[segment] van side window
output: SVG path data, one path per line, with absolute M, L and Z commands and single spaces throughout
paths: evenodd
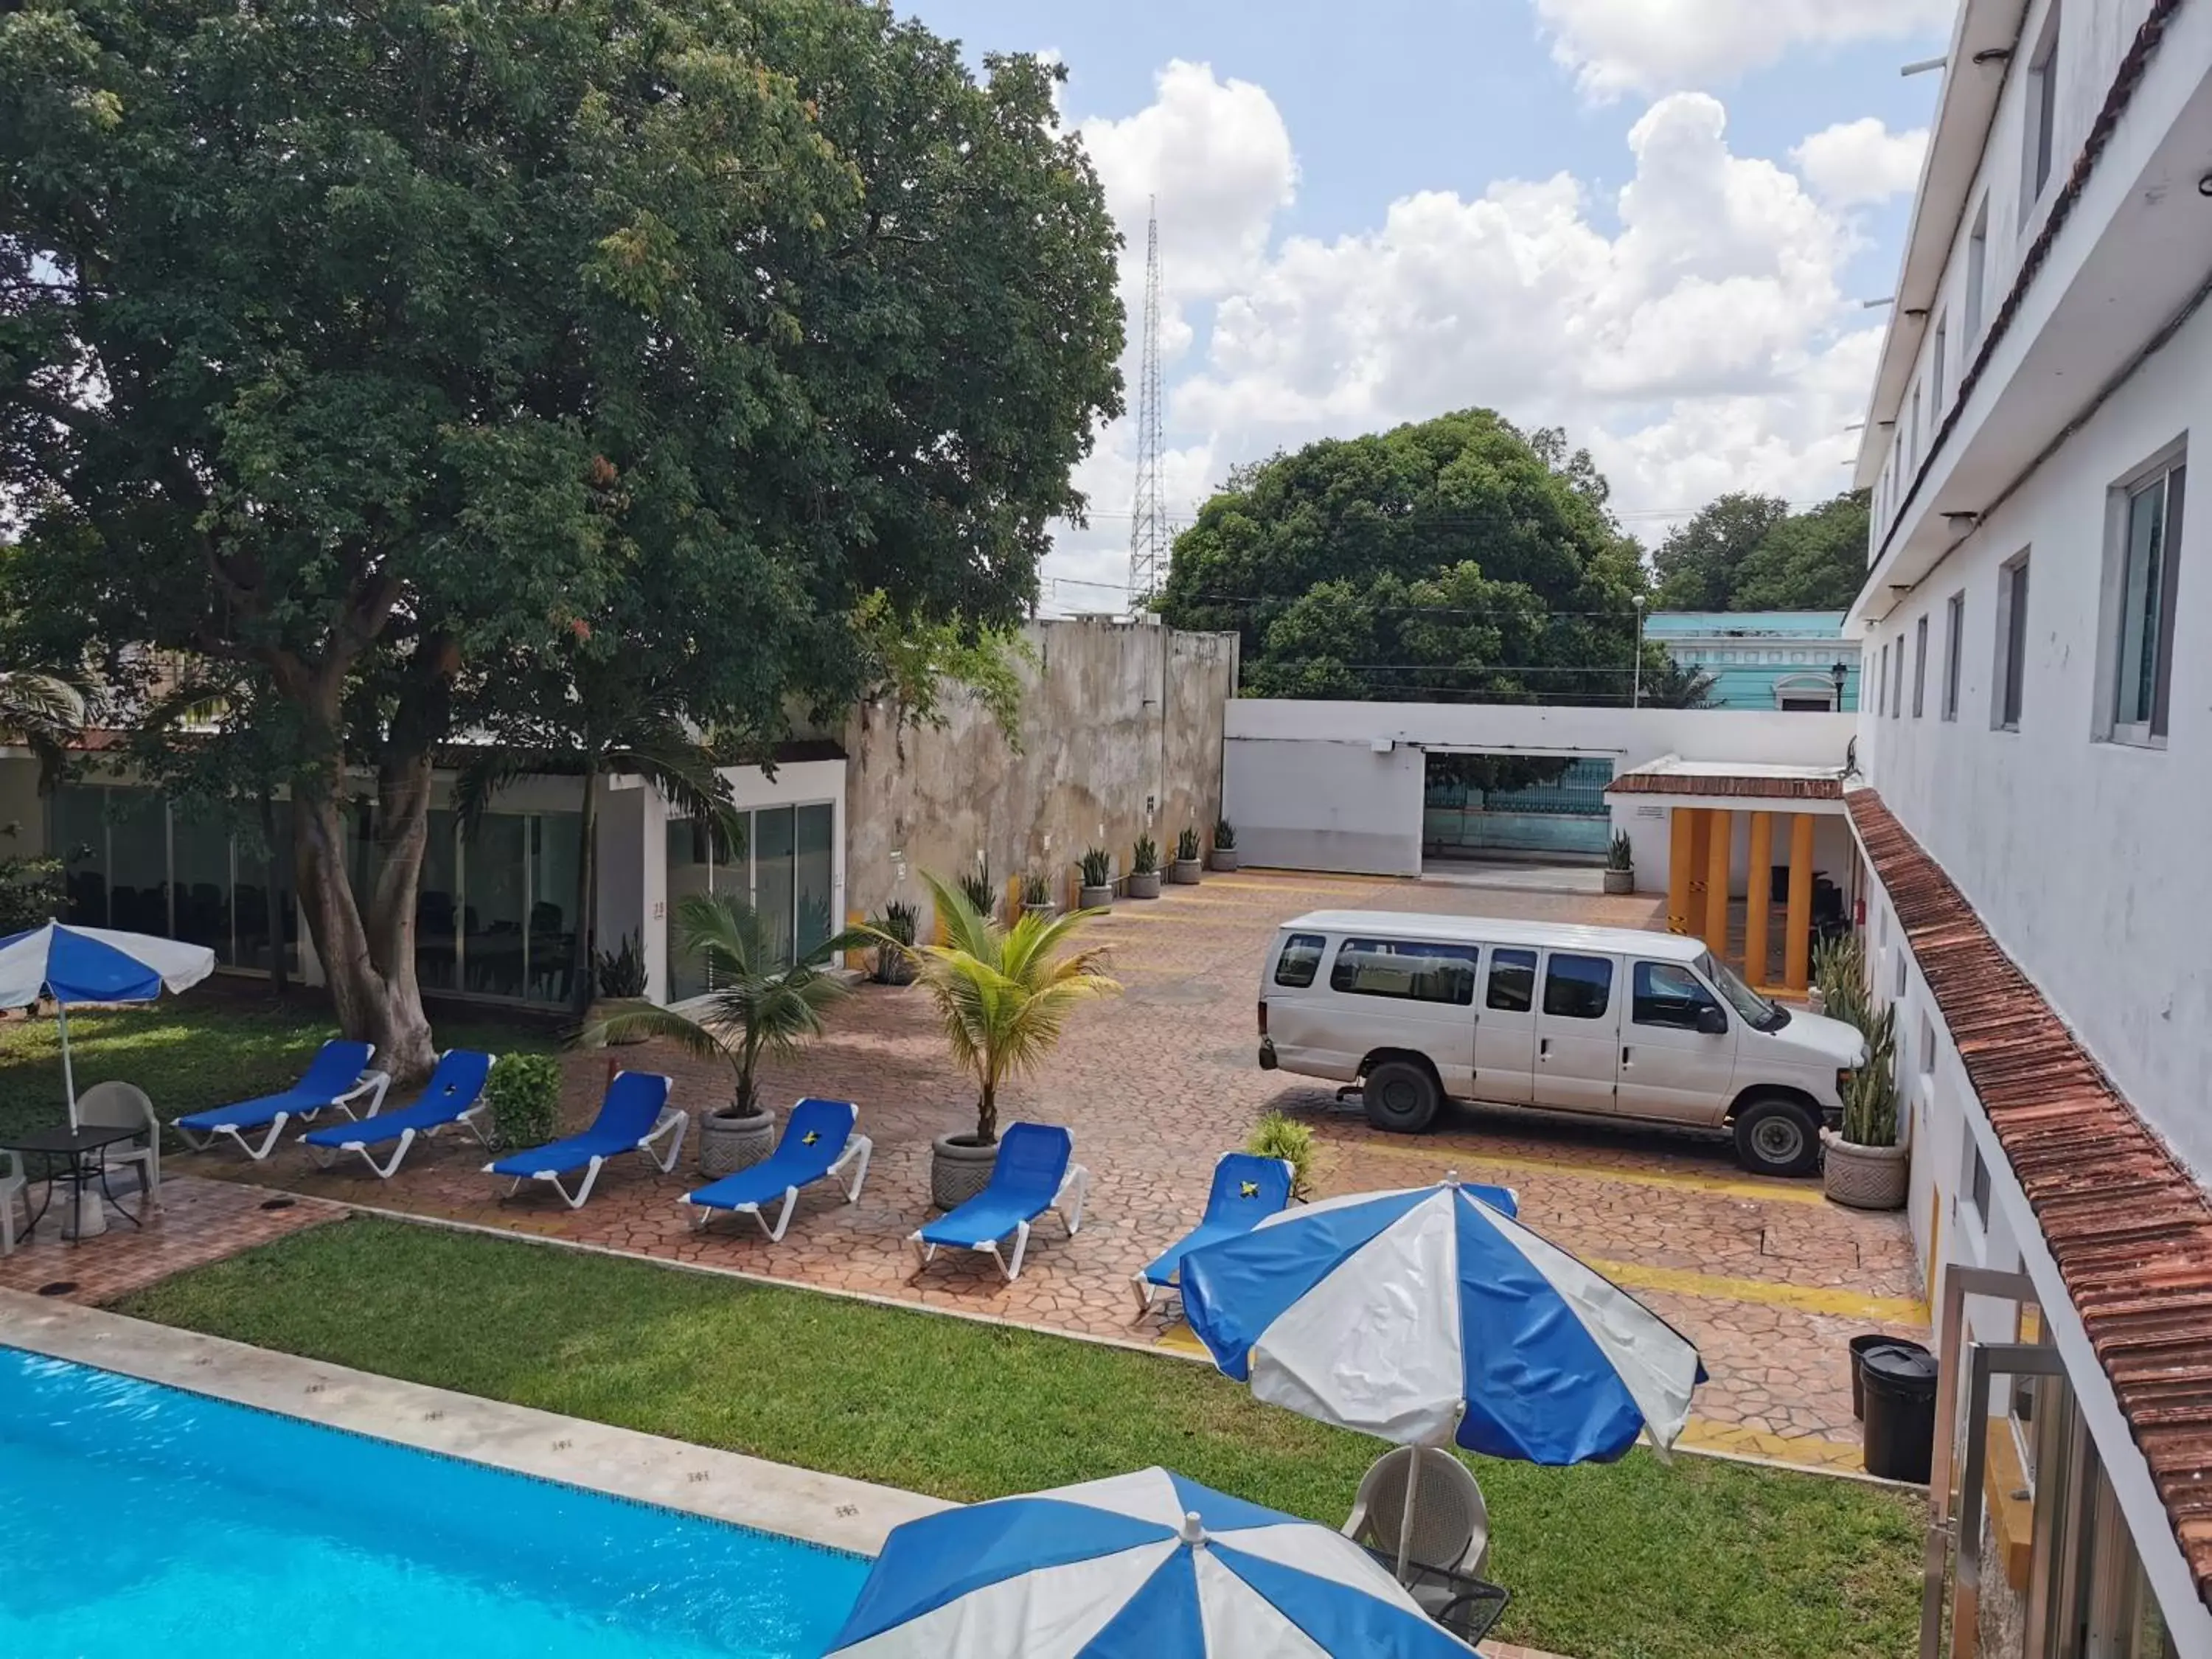
M 1332 969 L 1331 987 L 1336 992 L 1471 1006 L 1480 950 L 1474 946 L 1357 939 L 1346 940 L 1340 948 Z
M 1638 961 L 1634 966 L 1632 1017 L 1634 1024 L 1696 1031 L 1701 1012 L 1720 1006 L 1688 970 L 1680 964 Z
M 1276 985 L 1291 988 L 1308 988 L 1314 984 L 1325 946 L 1325 937 L 1316 934 L 1293 934 L 1285 941 L 1273 978 Z
M 1493 948 L 1486 1000 L 1488 1008 L 1503 1012 L 1528 1012 L 1533 1008 L 1537 955 L 1533 950 Z
M 1613 962 L 1608 958 L 1555 953 L 1549 957 L 1545 982 L 1543 1012 L 1546 1015 L 1588 1019 L 1603 1018 L 1609 1006 Z

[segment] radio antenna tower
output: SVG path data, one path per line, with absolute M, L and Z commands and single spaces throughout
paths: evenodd
M 1158 591 L 1164 562 L 1168 554 L 1167 526 L 1161 497 L 1162 399 L 1159 350 L 1161 278 L 1156 198 L 1148 218 L 1142 328 L 1137 402 L 1137 463 L 1128 576 L 1128 600 L 1132 612 L 1143 611 Z

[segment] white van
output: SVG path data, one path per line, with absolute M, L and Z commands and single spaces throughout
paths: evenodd
M 1865 1055 L 1860 1033 L 1846 1023 L 1786 1008 L 1758 994 L 1696 939 L 1634 930 L 1382 912 L 1315 912 L 1284 924 L 1264 966 L 1258 1011 L 1261 1066 L 1361 1085 L 1367 1119 L 1378 1128 L 1414 1133 L 1428 1127 L 1446 1098 L 1732 1132 L 1741 1164 L 1759 1174 L 1802 1175 L 1817 1166 L 1819 1127 L 1840 1119 L 1842 1082 Z

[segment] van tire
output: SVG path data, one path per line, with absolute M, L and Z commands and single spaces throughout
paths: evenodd
M 1366 1073 L 1362 1098 L 1368 1122 L 1376 1129 L 1401 1133 L 1419 1133 L 1430 1127 L 1442 1105 L 1442 1091 L 1432 1072 L 1415 1061 L 1393 1059 L 1379 1062 Z
M 1769 1096 L 1750 1101 L 1738 1112 L 1734 1123 L 1735 1141 L 1740 1164 L 1749 1173 L 1777 1176 L 1798 1176 L 1811 1173 L 1819 1164 L 1819 1123 L 1814 1114 L 1800 1103 L 1786 1097 Z

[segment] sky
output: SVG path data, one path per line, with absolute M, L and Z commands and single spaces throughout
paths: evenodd
M 900 8 L 969 52 L 1040 52 L 1066 65 L 1061 119 L 1085 141 L 1125 240 L 1121 288 L 1132 319 L 1124 374 L 1134 392 L 1147 204 L 1156 198 L 1163 251 L 1165 510 L 1179 527 L 1236 465 L 1323 436 L 1350 436 L 1468 406 L 1492 407 L 1525 429 L 1559 425 L 1607 474 L 1621 522 L 1649 544 L 1720 492 L 1753 489 L 1808 505 L 1844 489 L 1887 313 L 1863 305 L 1892 292 L 1940 75 L 1898 72 L 1945 50 L 1953 0 L 896 0 Z M 1105 428 L 1077 479 L 1091 504 L 1087 526 L 1061 526 L 1044 569 L 1046 611 L 1110 610 L 1123 602 L 1134 481 L 1133 419 Z

